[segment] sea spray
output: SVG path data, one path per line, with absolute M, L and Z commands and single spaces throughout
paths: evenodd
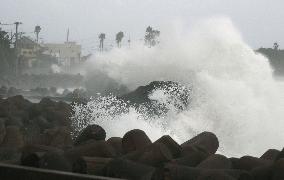
M 216 133 L 220 140 L 220 151 L 230 156 L 237 156 L 246 154 L 259 155 L 269 148 L 282 149 L 284 140 L 283 127 L 284 129 L 283 116 L 284 103 L 278 83 L 273 79 L 272 70 L 267 59 L 263 56 L 257 53 L 244 42 L 240 34 L 228 18 L 214 18 L 197 23 L 190 33 L 186 33 L 186 30 L 170 31 L 161 29 L 161 43 L 153 48 L 148 48 L 140 44 L 133 44 L 131 48 L 114 49 L 107 53 L 95 55 L 93 62 L 87 66 L 101 70 L 111 78 L 133 90 L 139 86 L 147 84 L 153 81 L 158 81 L 168 80 L 177 82 L 191 88 L 191 104 L 186 110 L 176 113 L 170 113 L 162 117 L 154 117 L 149 120 L 134 108 L 130 108 L 128 112 L 101 118 L 90 117 L 91 121 L 87 123 L 96 123 L 104 127 L 109 136 L 121 136 L 130 129 L 138 128 L 143 130 L 154 140 L 164 134 L 171 134 L 180 143 L 189 139 L 196 134 L 206 130 Z M 158 98 L 159 93 L 153 92 L 155 98 L 162 100 L 165 96 L 161 92 Z M 86 107 L 77 108 L 77 115 L 86 111 Z M 91 101 L 97 108 L 101 102 Z M 94 109 L 86 113 L 93 113 Z

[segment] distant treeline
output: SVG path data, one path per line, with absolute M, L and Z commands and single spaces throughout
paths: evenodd
M 282 50 L 275 48 L 261 48 L 256 51 L 266 56 L 269 60 L 271 65 L 274 69 L 274 71 L 275 75 L 279 75 L 283 76 L 284 74 L 284 50 Z

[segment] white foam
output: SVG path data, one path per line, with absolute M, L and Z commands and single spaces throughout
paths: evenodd
M 147 120 L 133 109 L 128 114 L 118 115 L 110 120 L 106 118 L 101 120 L 93 119 L 92 123 L 98 123 L 105 128 L 109 136 L 121 136 L 127 131 L 134 128 L 144 129 L 153 140 L 164 134 L 170 133 L 178 142 L 182 142 L 205 130 L 212 131 L 220 138 L 220 151 L 225 154 L 237 156 L 246 154 L 259 155 L 269 148 L 282 148 L 284 140 L 283 127 L 284 129 L 283 117 L 284 103 L 278 83 L 273 79 L 272 70 L 267 59 L 263 56 L 255 53 L 243 40 L 240 34 L 228 18 L 212 18 L 199 23 L 188 33 L 183 29 L 178 29 L 173 31 L 161 29 L 161 43 L 153 48 L 147 48 L 140 44 L 133 44 L 131 49 L 126 48 L 116 49 L 104 54 L 97 55 L 93 64 L 89 65 L 99 69 L 110 77 L 132 89 L 155 80 L 171 80 L 179 82 L 192 88 L 192 101 L 188 110 L 181 113 L 171 113 L 166 117 Z M 155 93 L 156 99 L 159 93 Z

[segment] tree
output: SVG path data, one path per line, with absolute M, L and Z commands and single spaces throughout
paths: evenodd
M 278 50 L 279 46 L 279 45 L 276 41 L 273 46 L 274 50 Z
M 11 72 L 14 66 L 16 56 L 15 53 L 14 49 L 10 47 L 11 41 L 10 43 L 10 38 L 7 32 L 3 31 L 0 28 L 0 74 L 7 74 Z
M 121 46 L 121 42 L 124 36 L 124 33 L 120 31 L 120 33 L 119 31 L 116 35 L 116 40 L 118 48 L 122 47 Z
M 145 44 L 149 46 L 150 47 L 155 46 L 158 42 L 157 38 L 160 36 L 160 31 L 156 30 L 155 30 L 150 26 L 149 25 L 146 29 L 145 40 Z
M 100 51 L 103 51 L 104 45 L 104 40 L 106 36 L 105 33 L 101 33 L 99 36 L 100 42 Z

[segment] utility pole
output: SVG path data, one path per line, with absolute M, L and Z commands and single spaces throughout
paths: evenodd
M 16 27 L 15 39 L 16 37 L 15 43 L 15 47 L 17 51 L 18 45 L 18 28 L 20 24 L 23 24 L 20 22 L 16 22 L 14 23 Z
M 16 37 L 15 44 L 16 59 L 15 72 L 16 70 L 16 76 L 18 76 L 19 69 L 18 65 L 19 67 L 19 58 L 18 43 L 18 33 L 19 35 L 18 30 L 18 28 L 20 24 L 23 24 L 20 22 L 16 22 L 14 23 L 16 27 L 15 39 Z
M 67 30 L 67 36 L 66 41 L 68 44 L 69 40 L 69 27 Z
M 130 45 L 131 41 L 130 38 L 130 34 L 129 33 L 128 45 L 130 49 Z
M 35 30 L 34 31 L 36 34 L 36 42 L 38 43 L 39 36 L 40 30 L 41 32 L 41 27 L 37 25 L 36 27 L 35 25 Z

